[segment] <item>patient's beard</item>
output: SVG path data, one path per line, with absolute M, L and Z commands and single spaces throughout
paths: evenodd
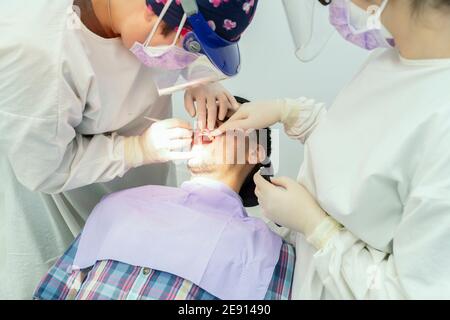
M 195 176 L 208 176 L 218 172 L 218 166 L 213 164 L 203 163 L 199 164 L 195 164 L 195 165 L 188 164 L 188 168 L 192 175 Z

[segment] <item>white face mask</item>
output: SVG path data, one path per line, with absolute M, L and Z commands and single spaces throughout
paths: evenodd
M 363 30 L 367 28 L 367 22 L 369 15 L 368 13 L 358 6 L 351 1 L 349 3 L 349 16 L 350 24 L 357 30 Z
M 361 8 L 355 4 L 350 0 L 350 17 L 349 15 L 350 24 L 357 30 L 365 30 L 374 28 L 378 28 L 386 39 L 393 39 L 392 35 L 383 24 L 379 20 L 375 21 L 370 18 L 371 13 L 370 11 L 366 11 Z

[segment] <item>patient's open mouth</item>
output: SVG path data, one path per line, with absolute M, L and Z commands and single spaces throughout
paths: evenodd
M 194 137 L 194 145 L 204 145 L 211 144 L 215 139 L 215 137 L 210 136 L 208 131 L 202 130 L 204 131 L 196 131 Z

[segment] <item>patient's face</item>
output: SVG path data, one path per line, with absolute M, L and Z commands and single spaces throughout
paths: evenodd
M 256 150 L 258 145 L 256 136 L 256 132 L 250 133 L 242 131 L 235 131 L 216 137 L 211 140 L 197 132 L 195 136 L 192 150 L 194 157 L 188 162 L 188 166 L 192 173 L 196 174 L 217 172 L 224 171 L 232 167 L 249 165 L 253 165 L 257 163 L 257 159 L 249 159 L 249 150 Z M 216 126 L 220 126 L 223 122 L 218 122 Z

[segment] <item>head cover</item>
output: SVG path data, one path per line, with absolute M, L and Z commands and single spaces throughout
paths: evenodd
M 159 19 L 171 27 L 178 28 L 178 34 L 183 33 L 184 37 L 183 46 L 185 51 L 196 55 L 197 59 L 180 69 L 160 68 L 153 70 L 153 77 L 160 95 L 166 95 L 198 84 L 219 81 L 236 75 L 240 70 L 241 63 L 238 42 L 242 34 L 251 22 L 257 6 L 257 0 L 147 0 L 147 4 L 152 11 L 159 16 Z M 169 65 L 180 66 L 179 62 L 188 62 L 192 56 L 184 56 L 181 51 L 172 49 L 167 58 L 177 58 L 177 63 L 171 62 Z
M 225 40 L 233 42 L 238 41 L 243 33 L 251 23 L 257 8 L 258 0 L 195 0 L 199 12 L 217 35 Z M 163 19 L 166 24 L 174 29 L 178 27 L 185 13 L 183 9 L 181 0 L 173 1 Z M 152 9 L 155 14 L 159 16 L 163 10 L 167 0 L 146 0 L 148 6 Z M 189 20 L 185 25 L 186 28 L 192 30 Z
M 394 38 L 385 30 L 381 22 L 381 16 L 388 3 L 388 0 L 384 0 L 381 6 L 372 6 L 366 11 L 357 6 L 350 0 L 333 0 L 330 6 L 330 22 L 343 37 L 348 41 L 362 48 L 369 50 L 373 50 L 377 48 L 389 48 L 395 46 Z

